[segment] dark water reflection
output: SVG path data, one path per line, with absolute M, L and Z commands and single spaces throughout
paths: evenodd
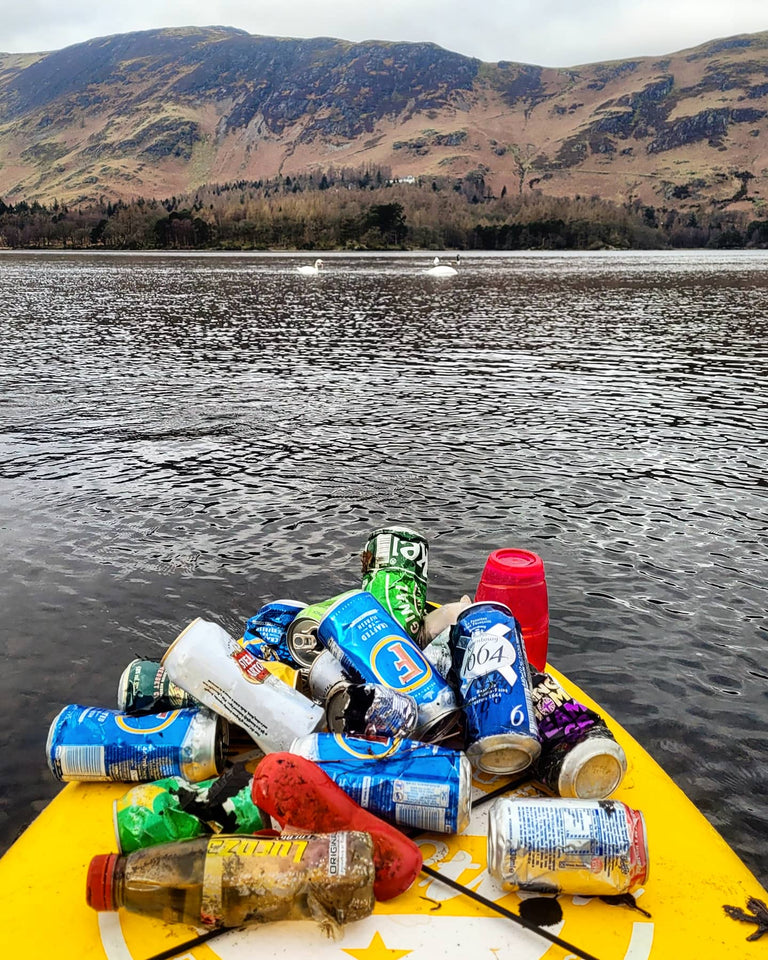
M 768 881 L 768 829 L 765 488 L 768 255 L 697 253 L 465 256 L 457 278 L 439 282 L 421 274 L 428 258 L 326 256 L 326 274 L 309 281 L 295 274 L 296 258 L 272 256 L 103 256 L 3 254 L 0 258 L 0 594 L 3 616 L 0 686 L 0 839 L 5 846 L 56 791 L 44 760 L 45 735 L 52 716 L 67 702 L 113 704 L 118 676 L 134 654 L 157 656 L 191 618 L 202 614 L 236 632 L 263 601 L 279 596 L 316 600 L 358 584 L 357 552 L 371 527 L 402 518 L 430 538 L 432 596 L 443 602 L 473 589 L 487 553 L 498 544 L 526 546 L 545 557 L 552 615 L 551 661 L 584 687 L 642 741 L 762 879 Z

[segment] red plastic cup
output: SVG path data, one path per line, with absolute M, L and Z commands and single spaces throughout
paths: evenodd
M 523 549 L 503 548 L 492 552 L 486 561 L 475 596 L 475 601 L 489 600 L 506 604 L 520 624 L 529 664 L 538 670 L 544 670 L 547 656 L 549 619 L 547 590 L 543 561 L 537 554 Z

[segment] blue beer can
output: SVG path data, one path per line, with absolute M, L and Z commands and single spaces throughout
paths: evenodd
M 298 670 L 301 666 L 292 655 L 287 642 L 288 628 L 299 612 L 306 607 L 306 603 L 290 600 L 279 600 L 268 603 L 260 608 L 255 615 L 247 620 L 242 643 L 246 650 L 259 659 L 264 660 L 278 660 Z
M 364 808 L 399 826 L 441 833 L 459 833 L 468 826 L 471 809 L 471 765 L 463 752 L 411 740 L 384 738 L 372 740 L 331 733 L 316 733 L 297 738 L 291 746 L 290 752 L 314 761 L 354 800 Z
M 420 649 L 373 595 L 364 590 L 355 590 L 345 595 L 327 611 L 318 626 L 318 637 L 353 680 L 380 684 L 413 697 L 418 704 L 418 725 L 413 734 L 421 739 L 427 739 L 429 734 L 438 735 L 438 728 L 448 727 L 458 711 L 455 695 L 447 682 L 433 668 Z
M 486 601 L 472 604 L 463 610 L 451 630 L 451 644 L 454 669 L 458 675 L 461 702 L 464 714 L 466 752 L 473 766 L 492 774 L 511 774 L 527 769 L 539 755 L 541 748 L 531 695 L 531 679 L 520 627 L 507 605 L 496 602 Z
M 205 709 L 189 708 L 137 716 L 124 714 L 114 710 L 72 704 L 65 707 L 51 723 L 46 748 L 48 763 L 52 773 L 59 781 L 101 781 L 148 782 L 178 775 L 191 782 L 198 782 L 218 775 L 223 764 L 224 733 L 221 718 Z

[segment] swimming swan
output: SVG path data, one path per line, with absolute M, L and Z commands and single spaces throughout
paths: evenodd
M 297 269 L 300 274 L 308 276 L 315 276 L 320 273 L 320 269 L 324 264 L 323 260 L 318 258 L 315 262 L 313 266 L 305 265 L 299 266 Z
M 433 267 L 424 271 L 427 275 L 435 277 L 447 277 L 457 275 L 458 271 L 453 267 L 445 265 L 441 265 L 439 261 L 439 257 L 435 256 L 433 263 Z

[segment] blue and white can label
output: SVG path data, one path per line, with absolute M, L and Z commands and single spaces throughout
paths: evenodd
M 353 679 L 384 685 L 400 693 L 409 694 L 417 701 L 419 712 L 419 724 L 415 733 L 421 737 L 430 729 L 456 712 L 457 707 L 453 691 L 445 680 L 436 673 L 419 648 L 372 594 L 360 590 L 351 592 L 329 609 L 319 624 L 317 636 Z
M 330 733 L 318 733 L 298 738 L 291 746 L 291 752 L 316 762 L 349 796 L 364 808 L 397 825 L 444 833 L 459 833 L 468 825 L 471 806 L 471 766 L 463 752 L 411 740 L 386 738 L 371 740 Z
M 260 660 L 278 660 L 296 669 L 300 669 L 302 665 L 293 657 L 287 643 L 287 630 L 299 612 L 305 608 L 307 604 L 291 600 L 278 600 L 268 603 L 260 608 L 255 615 L 247 620 L 243 638 L 243 647 Z
M 480 602 L 471 605 L 461 612 L 456 623 L 451 629 L 451 642 L 454 666 L 458 673 L 465 724 L 465 740 L 470 761 L 486 772 L 498 774 L 515 773 L 528 767 L 539 755 L 541 748 L 532 702 L 530 674 L 519 624 L 505 604 L 493 602 Z
M 73 704 L 64 708 L 53 721 L 49 731 L 46 749 L 49 767 L 56 778 L 62 781 L 102 781 L 147 782 L 177 775 L 194 782 L 217 776 L 221 752 L 220 719 L 206 710 L 189 708 L 139 716 L 128 715 L 112 710 Z

